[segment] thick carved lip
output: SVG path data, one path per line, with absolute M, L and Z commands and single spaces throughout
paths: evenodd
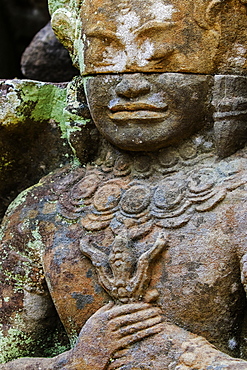
M 113 104 L 115 105 L 109 107 L 110 111 L 114 113 L 117 112 L 123 112 L 128 111 L 126 112 L 141 111 L 150 111 L 159 112 L 167 110 L 168 106 L 164 103 L 161 105 L 160 106 L 153 104 L 142 102 L 127 102 L 125 103 L 121 103 Z
M 109 108 L 111 112 L 108 116 L 114 121 L 130 121 L 145 122 L 146 120 L 153 121 L 159 121 L 163 119 L 167 116 L 166 112 L 168 108 L 167 104 L 164 103 L 160 106 L 153 104 L 141 102 L 127 102 L 125 103 L 118 103 L 110 107 Z

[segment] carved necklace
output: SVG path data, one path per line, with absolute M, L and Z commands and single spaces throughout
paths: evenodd
M 116 235 L 124 228 L 129 230 L 131 238 L 140 237 L 155 225 L 168 229 L 181 227 L 189 221 L 195 212 L 202 212 L 209 211 L 225 198 L 227 192 L 232 190 L 244 183 L 243 164 L 241 158 L 229 158 L 218 162 L 215 155 L 207 150 L 199 151 L 200 141 L 198 136 L 195 141 L 198 145 L 187 142 L 177 150 L 172 148 L 159 151 L 158 155 L 150 153 L 134 154 L 132 161 L 128 154 L 110 152 L 106 153 L 104 160 L 93 165 L 88 166 L 86 171 L 60 199 L 59 204 L 60 208 L 59 212 L 65 218 L 73 220 L 79 219 L 84 228 L 89 231 L 95 231 L 110 227 Z

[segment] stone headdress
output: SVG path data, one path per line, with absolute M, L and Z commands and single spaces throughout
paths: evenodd
M 188 30 L 186 38 L 179 47 L 181 54 L 179 63 L 170 62 L 166 60 L 164 64 L 159 64 L 159 69 L 145 70 L 140 70 L 146 72 L 177 72 L 204 73 L 243 74 L 247 74 L 247 52 L 246 47 L 247 43 L 246 20 L 246 0 L 184 0 L 177 3 L 179 8 L 183 8 L 194 24 L 198 26 L 199 31 L 194 35 L 190 35 Z M 101 8 L 106 8 L 113 5 L 116 9 L 123 4 L 127 2 L 130 9 L 138 0 L 108 0 L 105 4 L 96 0 L 48 0 L 49 7 L 52 18 L 52 25 L 56 35 L 61 42 L 69 51 L 74 65 L 79 68 L 82 74 L 101 73 L 101 71 L 93 66 L 89 68 L 89 61 L 86 54 L 87 50 L 87 41 L 85 36 L 83 23 L 85 19 L 92 16 L 93 11 L 85 15 L 84 10 L 88 6 L 89 10 L 93 6 Z M 120 72 L 135 72 L 126 68 L 115 70 L 104 70 L 103 73 Z M 187 67 L 193 61 L 194 64 L 196 59 L 203 61 L 190 68 Z M 194 49 L 194 52 L 189 54 L 186 48 Z M 164 4 L 163 0 L 153 0 L 160 4 Z M 183 59 L 184 53 L 188 55 Z

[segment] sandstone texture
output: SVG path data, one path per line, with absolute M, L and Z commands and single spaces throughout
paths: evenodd
M 240 0 L 174 1 L 149 0 L 144 2 L 140 0 L 130 1 L 119 1 L 106 0 L 102 1 L 90 0 L 83 1 L 81 6 L 78 1 L 67 2 L 50 0 L 50 9 L 52 16 L 52 25 L 57 36 L 69 50 L 74 64 L 78 66 L 82 74 L 101 73 L 146 72 L 224 73 L 246 74 L 247 65 L 246 60 L 246 43 L 247 39 L 246 22 L 246 2 Z
M 21 193 L 7 210 L 1 228 L 0 270 L 1 370 L 23 369 L 30 370 L 240 370 L 247 369 L 246 293 L 247 289 L 246 187 L 247 177 L 247 143 L 246 0 L 198 0 L 194 1 L 162 0 L 84 0 L 50 0 L 49 4 L 54 32 L 67 49 L 81 74 L 68 85 L 66 97 L 60 100 L 63 90 L 48 84 L 36 84 L 30 118 L 39 117 L 37 106 L 50 122 L 59 126 L 71 149 L 69 156 L 73 163 L 67 163 L 44 177 L 34 186 Z M 13 84 L 7 91 L 7 109 L 3 123 L 16 114 L 25 94 L 25 85 L 17 92 Z M 41 86 L 55 93 L 50 99 L 37 99 Z
M 228 92 L 227 97 L 234 102 L 234 111 L 241 112 L 242 100 L 236 105 L 236 92 L 242 90 L 241 95 L 245 95 L 246 77 L 228 76 L 190 76 L 186 79 L 180 74 L 164 74 L 161 78 L 165 87 L 173 78 L 173 88 L 192 88 L 197 97 L 187 94 L 187 110 L 176 115 L 179 105 L 173 106 L 167 95 L 161 99 L 167 106 L 171 119 L 156 119 L 156 111 L 148 105 L 153 92 L 157 98 L 157 75 L 115 75 L 106 82 L 106 76 L 96 76 L 86 80 L 87 94 L 94 119 L 102 134 L 107 137 L 108 124 L 101 128 L 101 115 L 97 115 L 97 103 L 90 97 L 92 86 L 95 92 L 106 89 L 116 93 L 121 114 L 125 111 L 124 121 L 120 118 L 120 125 L 125 125 L 126 114 L 130 114 L 128 128 L 146 124 L 146 111 L 154 114 L 147 127 L 148 146 L 157 125 L 165 125 L 180 138 L 176 140 L 165 131 L 166 147 L 150 151 L 142 151 L 142 143 L 136 142 L 136 151 L 122 150 L 108 144 L 101 145 L 93 162 L 84 166 L 64 167 L 45 177 L 34 187 L 22 193 L 10 207 L 5 217 L 2 228 L 2 330 L 6 339 L 2 341 L 2 352 L 8 362 L 18 348 L 19 357 L 24 355 L 35 358 L 22 359 L 0 365 L 0 369 L 7 370 L 20 366 L 24 369 L 150 369 L 170 370 L 223 368 L 237 370 L 246 368 L 246 336 L 244 316 L 245 309 L 246 263 L 246 148 L 233 153 L 230 146 L 226 157 L 219 159 L 218 152 L 224 133 L 214 136 L 214 130 L 218 129 L 225 97 L 218 88 Z M 40 342 L 49 347 L 47 332 L 57 334 L 60 351 L 64 352 L 52 358 L 40 358 Z M 133 98 L 133 78 L 135 89 L 135 99 L 145 107 L 144 113 L 134 108 L 123 110 Z M 73 349 L 66 350 L 61 323 L 64 327 Z M 192 103 L 199 107 L 198 99 L 205 103 L 205 110 L 189 109 Z M 107 107 L 114 99 L 105 93 L 103 103 Z M 185 119 L 189 115 L 191 122 L 198 122 L 189 130 Z M 231 111 L 224 109 L 224 120 L 230 122 Z M 143 82 L 151 84 L 151 91 L 143 90 Z M 203 87 L 204 95 L 195 89 L 198 83 Z M 239 127 L 244 115 L 243 111 L 238 117 Z M 121 85 L 128 86 L 124 95 Z M 130 140 L 126 134 L 126 146 Z M 75 90 L 81 85 L 77 82 Z
M 113 369 L 120 365 L 125 369 L 177 369 L 190 368 L 205 369 L 209 366 L 225 366 L 229 369 L 246 369 L 246 362 L 230 356 L 238 356 L 246 350 L 242 320 L 245 303 L 244 291 L 241 282 L 245 285 L 245 250 L 242 243 L 245 233 L 245 209 L 246 155 L 244 151 L 219 162 L 206 145 L 199 146 L 185 141 L 182 147 L 157 152 L 159 156 L 142 153 L 133 156 L 133 161 L 121 153 L 105 151 L 104 156 L 111 156 L 111 161 L 105 166 L 105 157 L 101 158 L 102 164 L 75 169 L 65 168 L 46 178 L 19 198 L 7 213 L 4 225 L 2 294 L 8 298 L 3 301 L 3 312 L 8 312 L 12 324 L 23 334 L 22 339 L 31 338 L 33 351 L 43 337 L 38 329 L 43 320 L 54 329 L 55 322 L 50 308 L 51 298 L 72 343 L 80 332 L 79 341 L 73 349 L 51 359 L 18 360 L 12 365 L 32 369 L 42 368 L 91 369 Z M 148 264 L 143 274 L 142 285 L 132 292 L 138 274 L 144 263 Z M 154 259 L 144 259 L 157 245 L 160 249 Z M 169 162 L 171 151 L 177 154 L 177 164 Z M 11 364 L 0 365 L 1 369 L 12 369 Z M 9 324 L 9 318 L 5 317 L 5 331 Z M 32 306 L 36 314 L 34 322 L 31 312 Z M 146 169 L 141 163 L 151 163 Z M 122 243 L 127 236 L 128 244 Z M 12 335 L 13 344 L 17 338 Z M 37 309 L 40 299 L 41 307 Z

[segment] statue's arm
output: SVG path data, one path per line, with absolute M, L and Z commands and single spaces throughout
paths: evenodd
M 182 350 L 178 365 L 173 370 L 188 370 L 194 367 L 199 370 L 203 370 L 207 369 L 214 370 L 220 369 L 229 370 L 241 370 L 247 369 L 247 361 L 239 358 L 234 358 L 220 351 L 205 339 L 205 338 L 192 334 L 188 339 L 184 341 L 181 347 Z M 229 234 L 232 239 L 232 244 L 233 252 L 236 253 L 240 263 L 241 281 L 247 294 L 247 237 L 246 226 L 247 222 L 246 201 L 246 191 L 244 191 L 241 198 L 244 202 L 239 202 L 237 198 L 235 201 L 235 205 L 237 210 L 234 216 L 235 226 L 234 233 Z M 242 346 L 241 351 L 242 356 L 246 358 L 246 351 Z
M 177 364 L 174 368 L 174 370 L 188 370 L 196 368 L 198 370 L 203 370 L 207 369 L 214 370 L 222 369 L 227 370 L 243 370 L 247 369 L 247 361 L 240 359 L 232 357 L 220 351 L 216 348 L 204 338 L 199 336 L 193 335 L 189 335 L 187 339 L 182 343 L 181 348 L 182 352 L 180 356 Z
M 122 369 L 122 366 L 128 364 L 130 369 L 137 369 L 141 368 L 141 364 L 151 362 L 154 370 L 190 370 L 194 369 L 199 370 L 247 370 L 247 362 L 241 359 L 233 358 L 218 350 L 204 338 L 194 334 L 174 324 L 164 323 L 162 333 L 150 339 L 146 348 L 145 343 L 140 343 L 140 351 L 148 354 L 146 356 L 137 352 L 131 353 L 131 350 L 127 349 L 117 352 L 113 357 L 113 362 L 106 370 Z M 147 347 L 150 351 L 147 353 Z
M 15 370 L 19 368 L 23 370 L 77 370 L 81 369 L 86 370 L 114 370 L 120 368 L 124 365 L 128 365 L 130 369 L 138 368 L 138 362 L 132 366 L 133 359 L 138 359 L 135 353 L 131 354 L 131 344 L 152 335 L 158 334 L 158 341 L 156 344 L 156 336 L 152 341 L 152 351 L 151 358 L 154 359 L 157 345 L 158 349 L 158 355 L 154 364 L 153 369 L 158 370 L 173 369 L 171 370 L 189 370 L 193 369 L 202 370 L 247 370 L 247 362 L 243 360 L 230 357 L 217 349 L 204 338 L 193 334 L 175 325 L 158 322 L 158 312 L 156 312 L 156 323 L 150 328 L 150 318 L 142 321 L 142 330 L 140 323 L 135 316 L 135 312 L 139 316 L 141 311 L 144 316 L 148 317 L 152 315 L 147 307 L 140 309 L 139 306 L 136 312 L 129 305 L 117 306 L 110 308 L 109 305 L 99 311 L 89 319 L 82 330 L 77 343 L 73 349 L 55 357 L 50 359 L 42 358 L 35 358 L 19 359 L 9 363 L 0 365 L 0 370 Z M 94 337 L 95 327 L 99 321 L 102 329 Z M 160 352 L 160 347 L 164 347 L 164 351 Z M 132 311 L 130 315 L 126 313 Z
M 1 226 L 0 239 L 0 362 L 6 362 L 18 357 L 29 356 L 33 354 L 41 354 L 43 349 L 53 347 L 53 342 L 60 336 L 55 334 L 59 332 L 61 336 L 61 325 L 53 303 L 46 285 L 41 260 L 41 240 L 37 226 L 37 219 L 28 217 L 37 214 L 35 203 L 31 208 L 27 206 L 26 199 L 30 196 L 32 199 L 32 189 L 22 194 L 12 203 L 7 212 Z

